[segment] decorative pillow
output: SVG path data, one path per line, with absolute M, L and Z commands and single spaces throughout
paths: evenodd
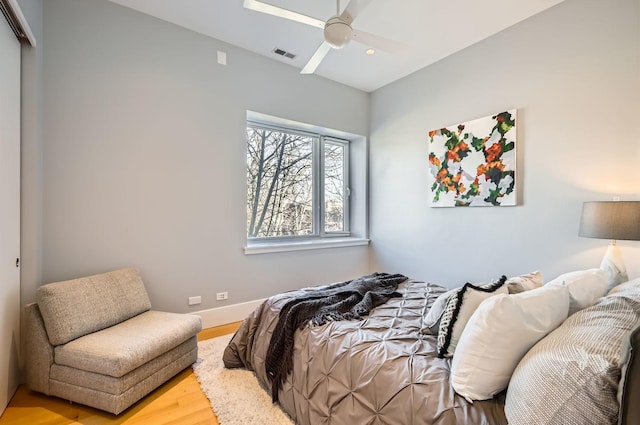
M 454 288 L 440 295 L 428 311 L 426 316 L 424 316 L 422 330 L 420 331 L 424 334 L 430 334 L 437 335 L 441 318 L 449 301 L 461 288 Z
M 640 417 L 640 405 L 636 402 L 640 397 L 640 358 L 638 355 L 640 348 L 640 320 L 633 327 L 629 335 L 623 339 L 621 350 L 621 359 L 620 363 L 621 371 L 621 378 L 618 385 L 617 400 L 620 407 L 619 411 L 618 424 L 628 424 L 633 423 L 633 420 Z M 621 290 L 623 294 L 633 291 L 636 288 L 640 288 L 640 278 L 615 287 L 616 290 L 609 293 L 617 293 Z
M 634 285 L 600 299 L 592 306 L 582 310 L 571 316 L 559 327 L 540 341 L 526 354 L 517 367 L 510 381 L 505 403 L 505 414 L 510 425 L 581 424 L 616 424 L 618 417 L 618 403 L 616 399 L 620 377 L 621 343 L 640 318 L 640 285 Z
M 540 287 L 544 284 L 542 275 L 540 271 L 535 271 L 524 275 L 512 277 L 508 279 L 506 283 L 510 294 L 517 294 L 526 291 L 532 290 Z
M 462 333 L 453 358 L 450 377 L 452 386 L 456 392 L 469 401 L 490 399 L 507 387 L 512 374 L 521 359 L 533 345 L 561 324 L 567 317 L 569 306 L 569 293 L 567 288 L 563 286 L 543 287 L 513 295 L 500 294 L 483 301 L 470 318 Z
M 440 320 L 437 342 L 438 356 L 440 358 L 453 356 L 457 343 L 468 320 L 481 302 L 490 297 L 502 293 L 507 294 L 508 290 L 505 284 L 506 277 L 502 276 L 498 281 L 479 286 L 468 283 L 454 293 L 454 294 L 449 300 Z
M 458 287 L 450 290 L 440 295 L 433 304 L 424 318 L 421 333 L 428 334 L 437 335 L 439 330 L 441 318 L 450 300 L 462 288 Z M 506 281 L 508 292 L 514 294 L 534 289 L 542 286 L 544 282 L 541 272 L 535 271 L 530 273 L 519 276 L 515 276 L 510 278 Z
M 640 321 L 634 327 L 627 338 L 624 338 L 621 350 L 621 379 L 618 386 L 617 400 L 620 407 L 618 424 L 630 423 L 631 419 L 640 417 L 640 409 L 637 402 L 640 391 L 640 362 L 638 359 L 638 350 L 640 350 Z
M 626 282 L 624 282 L 613 287 L 607 292 L 607 296 L 610 295 L 617 293 L 619 291 L 628 291 L 630 286 L 639 286 L 640 284 L 640 278 L 637 278 Z
M 607 290 L 608 284 L 606 273 L 602 269 L 595 268 L 589 270 L 569 272 L 561 275 L 555 279 L 547 283 L 547 285 L 567 285 L 570 295 L 570 301 L 569 316 L 580 310 L 593 305 L 597 300 L 605 295 Z

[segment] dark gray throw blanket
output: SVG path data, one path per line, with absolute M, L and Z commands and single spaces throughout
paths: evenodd
M 278 391 L 292 368 L 293 352 L 293 339 L 296 329 L 301 329 L 309 322 L 313 325 L 322 325 L 330 321 L 358 319 L 367 314 L 375 307 L 381 305 L 391 298 L 402 296 L 396 292 L 398 284 L 408 279 L 400 274 L 374 273 L 354 280 L 342 282 L 317 290 L 291 300 L 286 303 L 280 311 L 278 320 L 270 341 L 265 360 L 266 374 L 272 385 L 272 399 L 274 403 L 278 401 Z

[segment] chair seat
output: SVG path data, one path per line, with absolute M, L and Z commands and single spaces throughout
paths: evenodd
M 188 315 L 155 311 L 147 311 L 126 321 L 102 330 L 84 336 L 54 348 L 55 363 L 77 369 L 119 378 L 135 369 L 181 344 L 198 332 L 201 327 L 200 317 Z

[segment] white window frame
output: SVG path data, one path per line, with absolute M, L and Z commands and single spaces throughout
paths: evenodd
M 265 115 L 247 111 L 246 127 L 252 126 L 313 137 L 314 146 L 312 151 L 313 183 L 313 234 L 296 236 L 246 238 L 245 254 L 256 254 L 351 246 L 367 245 L 369 241 L 363 233 L 362 228 L 366 229 L 366 223 L 362 223 L 360 217 L 357 234 L 352 233 L 352 200 L 350 183 L 353 171 L 351 150 L 353 142 L 364 144 L 364 137 L 275 118 Z M 324 190 L 324 143 L 344 145 L 344 194 L 347 200 L 344 206 L 344 231 L 325 231 Z M 358 216 L 362 217 L 362 208 L 366 208 L 366 194 L 363 206 L 360 206 Z M 366 156 L 359 162 L 366 164 Z M 245 235 L 247 223 L 245 218 Z
M 319 143 L 320 148 L 319 157 L 321 164 L 317 170 L 319 174 L 317 192 L 320 198 L 318 202 L 320 208 L 318 220 L 319 230 L 320 237 L 347 237 L 351 235 L 350 230 L 350 217 L 349 213 L 350 209 L 350 190 L 349 179 L 350 173 L 349 150 L 349 141 L 328 136 L 321 136 Z M 341 146 L 343 149 L 343 193 L 346 200 L 343 206 L 343 231 L 326 231 L 325 189 L 325 147 L 327 144 Z

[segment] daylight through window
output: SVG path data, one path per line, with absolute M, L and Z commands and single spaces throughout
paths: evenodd
M 349 146 L 348 141 L 312 134 L 247 122 L 247 238 L 314 238 L 332 236 L 344 236 L 349 234 L 348 215 L 348 182 Z

